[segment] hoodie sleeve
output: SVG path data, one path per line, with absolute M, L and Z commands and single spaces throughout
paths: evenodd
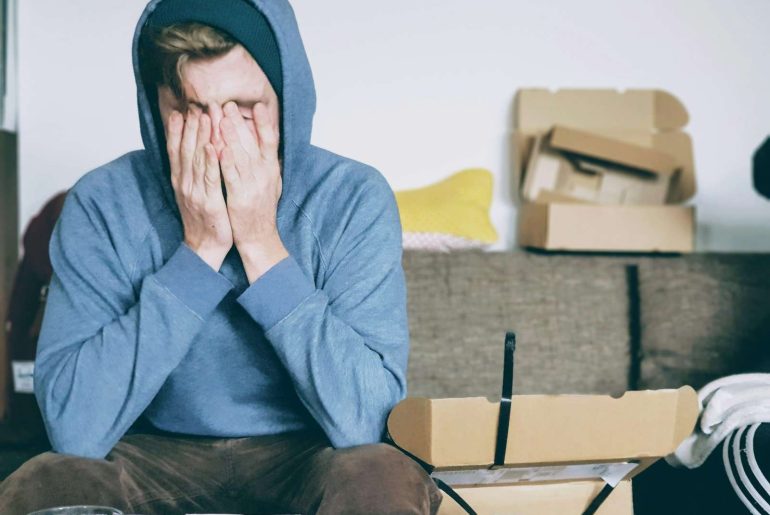
M 383 178 L 359 198 L 338 242 L 328 259 L 323 287 L 318 290 L 291 257 L 276 265 L 249 287 L 239 299 L 240 303 L 262 327 L 292 379 L 301 401 L 324 430 L 334 447 L 348 447 L 381 441 L 388 413 L 406 394 L 406 369 L 409 345 L 406 306 L 406 291 L 402 265 L 401 226 L 393 193 Z
M 34 379 L 35 391 L 53 449 L 58 452 L 92 458 L 103 458 L 151 402 L 168 376 L 185 355 L 206 318 L 232 288 L 230 282 L 210 268 L 183 244 L 157 272 L 147 276 L 136 287 L 131 280 L 131 270 L 125 267 L 115 248 L 113 238 L 99 208 L 74 190 L 68 198 L 50 243 L 50 255 L 54 271 L 37 353 Z

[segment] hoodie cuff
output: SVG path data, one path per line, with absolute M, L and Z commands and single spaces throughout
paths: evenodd
M 201 318 L 205 319 L 219 304 L 233 288 L 233 284 L 223 276 L 215 271 L 183 242 L 177 250 L 161 269 L 154 276 L 155 280 L 168 290 Z
M 238 299 L 239 303 L 262 328 L 267 331 L 288 315 L 301 303 L 315 292 L 315 286 L 305 275 L 294 259 L 290 256 L 277 263 L 248 288 Z

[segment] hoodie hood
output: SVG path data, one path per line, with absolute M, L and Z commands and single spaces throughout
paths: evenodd
M 256 10 L 254 18 L 254 26 L 263 24 L 265 20 L 273 33 L 280 57 L 280 72 L 282 81 L 281 102 L 281 135 L 283 158 L 283 191 L 279 208 L 284 204 L 283 199 L 292 197 L 295 170 L 309 148 L 316 103 L 316 96 L 312 74 L 293 10 L 287 0 L 237 0 Z M 166 195 L 175 207 L 174 194 L 171 186 L 165 150 L 165 140 L 155 100 L 156 93 L 147 89 L 155 86 L 144 84 L 141 72 L 139 47 L 142 35 L 155 11 L 161 4 L 172 5 L 172 0 L 151 0 L 141 15 L 134 34 L 132 51 L 134 72 L 137 88 L 137 99 L 142 139 L 153 170 L 159 175 Z M 206 22 L 205 9 L 216 9 L 216 0 L 173 0 L 174 9 L 184 9 L 183 17 L 190 21 Z M 218 28 L 228 31 L 228 19 L 219 19 Z M 244 22 L 240 19 L 232 21 L 233 27 Z

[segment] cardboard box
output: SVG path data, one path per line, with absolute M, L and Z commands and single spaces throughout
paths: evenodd
M 546 203 L 552 200 L 553 195 L 559 195 L 565 199 L 603 204 L 664 204 L 668 197 L 673 177 L 679 172 L 678 164 L 669 154 L 645 147 L 624 142 L 620 140 L 562 126 L 555 126 L 550 132 L 536 138 L 522 189 L 522 196 L 528 201 Z
M 580 515 L 605 485 L 602 481 L 575 481 L 570 482 L 531 485 L 529 484 L 458 488 L 454 490 L 480 514 L 511 515 Z M 611 494 L 597 511 L 595 515 L 633 515 L 633 503 L 631 481 L 621 481 Z M 445 494 L 439 509 L 438 515 L 467 515 L 462 507 Z
M 566 202 L 562 200 L 558 202 L 529 204 L 519 209 L 518 232 L 519 241 L 523 246 L 549 250 L 639 252 L 664 252 L 683 253 L 692 252 L 695 215 L 693 208 L 677 206 L 599 206 Z
M 521 199 L 518 224 L 520 246 L 547 250 L 606 252 L 692 252 L 694 248 L 695 212 L 694 207 L 681 205 L 695 194 L 695 177 L 691 139 L 681 128 L 688 122 L 688 115 L 683 105 L 669 93 L 657 90 L 558 90 L 525 89 L 517 92 L 515 112 L 515 172 Z
M 622 485 L 660 458 L 672 452 L 694 428 L 699 411 L 696 393 L 691 387 L 684 387 L 677 390 L 628 392 L 621 397 L 578 395 L 525 395 L 512 397 L 504 468 L 493 468 L 500 403 L 486 398 L 431 399 L 408 398 L 395 407 L 388 420 L 388 431 L 396 445 L 434 467 L 433 476 L 470 494 L 479 504 L 478 513 L 505 513 L 513 506 L 532 506 L 534 511 L 516 511 L 516 513 L 569 513 L 558 507 L 570 506 L 577 515 L 588 506 L 605 482 Z M 619 507 L 606 513 L 632 513 L 632 505 L 622 486 L 608 498 Z

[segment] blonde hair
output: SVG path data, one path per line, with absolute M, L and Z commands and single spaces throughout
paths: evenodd
M 178 99 L 184 98 L 181 75 L 182 66 L 191 60 L 215 58 L 226 54 L 239 43 L 227 33 L 211 26 L 195 22 L 187 22 L 148 30 L 141 46 L 140 60 L 145 84 L 151 84 L 155 86 L 169 86 Z

